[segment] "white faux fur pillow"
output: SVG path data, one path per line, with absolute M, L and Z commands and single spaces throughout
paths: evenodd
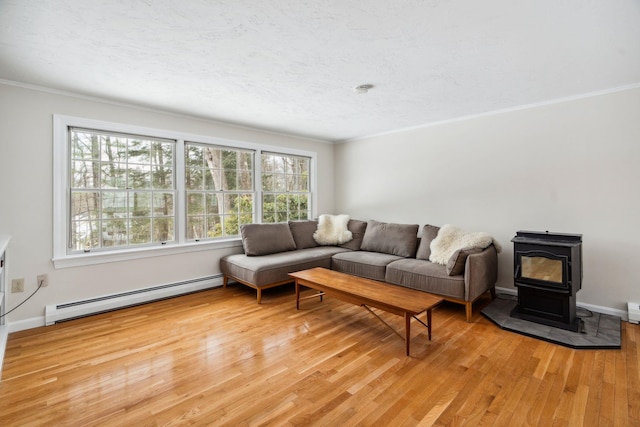
M 343 244 L 353 239 L 352 232 L 348 230 L 347 226 L 350 219 L 350 215 L 320 215 L 317 230 L 312 236 L 319 245 L 336 245 Z
M 493 244 L 496 248 L 496 252 L 501 253 L 501 246 L 488 233 L 482 232 L 467 232 L 450 224 L 446 224 L 440 228 L 436 238 L 432 240 L 430 245 L 431 253 L 429 257 L 430 262 L 446 265 L 452 256 L 457 250 L 474 248 L 483 249 Z

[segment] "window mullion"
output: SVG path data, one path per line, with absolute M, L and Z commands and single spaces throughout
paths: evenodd
M 258 149 L 255 153 L 255 157 L 253 162 L 254 166 L 254 210 L 253 214 L 255 222 L 259 223 L 263 223 L 263 202 L 262 167 L 262 150 Z
M 176 152 L 174 165 L 175 181 L 176 185 L 174 189 L 175 199 L 174 213 L 176 220 L 174 223 L 174 231 L 177 243 L 182 244 L 187 243 L 186 232 L 187 223 L 186 220 L 187 215 L 186 200 L 187 196 L 185 175 L 186 171 L 185 150 L 185 139 L 180 139 L 176 141 Z

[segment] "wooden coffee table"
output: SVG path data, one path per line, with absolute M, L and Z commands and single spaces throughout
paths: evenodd
M 315 268 L 288 274 L 295 279 L 296 301 L 296 308 L 299 309 L 301 299 L 315 298 L 327 295 L 364 307 L 406 341 L 406 355 L 410 355 L 410 332 L 411 318 L 414 318 L 428 329 L 428 337 L 431 341 L 432 321 L 432 309 L 443 301 L 442 298 L 417 290 L 351 275 L 322 268 Z M 368 307 L 373 307 L 394 314 L 404 316 L 405 320 L 405 337 L 400 334 Z M 316 295 L 300 298 L 300 285 L 320 291 Z M 426 324 L 415 316 L 426 311 Z

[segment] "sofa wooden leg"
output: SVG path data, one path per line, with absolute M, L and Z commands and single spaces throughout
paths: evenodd
M 493 288 L 490 288 L 490 291 L 492 300 L 495 300 L 496 298 L 496 292 L 495 287 L 491 287 Z
M 472 316 L 472 304 L 471 302 L 467 302 L 466 304 L 465 302 L 466 321 L 469 322 L 471 322 Z
M 257 303 L 260 304 L 261 304 L 262 294 L 262 290 L 259 288 L 257 288 Z
M 227 276 L 223 276 L 223 288 L 226 288 L 228 283 L 228 278 Z

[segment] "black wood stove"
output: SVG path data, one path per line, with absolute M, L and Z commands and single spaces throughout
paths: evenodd
M 577 332 L 582 330 L 582 321 L 576 314 L 576 293 L 581 289 L 582 273 L 582 235 L 525 231 L 518 231 L 512 241 L 514 245 L 514 284 L 518 291 L 518 305 L 511 311 L 511 316 L 563 329 Z

